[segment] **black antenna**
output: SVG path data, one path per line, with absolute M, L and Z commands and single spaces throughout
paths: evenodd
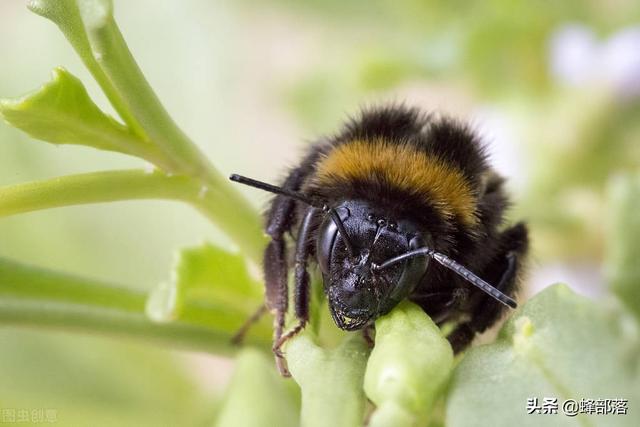
M 233 174 L 228 178 L 232 181 L 236 182 L 269 192 L 286 196 L 302 202 L 308 205 L 326 210 L 326 205 L 317 203 L 303 195 L 299 193 L 287 190 L 281 187 L 276 186 L 260 181 L 236 174 Z
M 327 206 L 326 204 L 320 204 L 300 193 L 292 191 L 260 181 L 236 174 L 233 174 L 228 178 L 233 181 L 269 192 L 282 195 L 299 201 L 313 207 L 319 208 L 328 213 L 336 225 L 345 242 L 348 251 L 351 257 L 355 257 L 355 252 L 342 221 L 336 210 Z
M 352 244 L 349 238 L 343 223 L 337 212 L 334 208 L 330 208 L 328 211 L 337 227 L 345 242 L 348 251 L 351 258 L 355 257 L 355 252 Z
M 457 262 L 447 256 L 427 247 L 423 247 L 397 256 L 386 261 L 380 265 L 374 266 L 374 269 L 381 270 L 400 262 L 413 257 L 426 255 L 437 261 L 437 262 L 453 271 L 489 295 L 503 304 L 508 306 L 513 309 L 517 308 L 517 304 L 515 300 L 506 295 L 499 290 L 488 283 Z

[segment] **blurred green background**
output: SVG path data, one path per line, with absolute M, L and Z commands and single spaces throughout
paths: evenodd
M 306 144 L 321 134 L 333 132 L 343 119 L 363 106 L 394 100 L 459 116 L 471 122 L 488 143 L 494 164 L 507 177 L 516 203 L 511 216 L 530 221 L 534 244 L 533 259 L 525 296 L 553 282 L 565 281 L 582 293 L 597 297 L 605 293 L 603 271 L 608 219 L 606 189 L 612 177 L 624 171 L 638 171 L 640 163 L 640 2 L 632 0 L 604 0 L 551 2 L 491 1 L 295 1 L 115 0 L 116 18 L 133 54 L 169 112 L 223 173 L 240 172 L 272 182 L 282 176 L 286 167 L 295 163 Z M 69 425 L 85 424 L 188 425 L 206 423 L 215 411 L 211 396 L 219 394 L 230 374 L 232 362 L 95 338 L 0 328 L 0 408 L 58 408 L 58 420 Z M 147 290 L 167 279 L 174 250 L 206 240 L 229 246 L 222 233 L 187 206 L 165 202 L 126 202 L 36 212 L 0 220 L 0 256 Z M 111 113 L 108 103 L 56 26 L 29 12 L 21 0 L 0 2 L 0 97 L 20 96 L 48 80 L 50 69 L 61 64 L 83 81 L 98 104 Z M 77 146 L 58 147 L 33 140 L 0 122 L 0 185 L 89 171 L 143 166 L 139 160 Z M 248 190 L 253 203 L 261 208 L 267 196 Z

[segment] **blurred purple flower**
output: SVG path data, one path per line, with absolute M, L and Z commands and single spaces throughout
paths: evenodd
M 576 87 L 603 84 L 610 88 L 619 96 L 627 98 L 640 95 L 640 26 L 635 26 L 623 28 L 604 40 L 598 40 L 591 28 L 577 24 L 565 24 L 552 34 L 549 45 L 549 61 L 551 75 L 561 84 Z
M 605 44 L 602 50 L 600 63 L 604 70 L 606 78 L 612 85 L 618 94 L 625 97 L 640 96 L 640 26 L 636 26 L 623 29 L 612 35 Z
M 550 43 L 550 61 L 551 73 L 560 83 L 572 86 L 581 86 L 593 78 L 593 66 L 596 61 L 597 55 L 597 42 L 591 29 L 580 25 L 573 24 L 563 26 L 552 35 Z

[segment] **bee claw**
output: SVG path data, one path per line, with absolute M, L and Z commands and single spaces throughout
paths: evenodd
M 288 368 L 287 362 L 281 352 L 280 354 L 276 354 L 275 360 L 276 366 L 281 376 L 286 378 L 291 377 L 291 374 Z

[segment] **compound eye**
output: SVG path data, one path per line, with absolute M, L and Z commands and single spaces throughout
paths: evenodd
M 404 265 L 402 275 L 398 281 L 397 288 L 400 293 L 409 291 L 415 287 L 420 281 L 427 269 L 430 260 L 426 257 L 415 257 L 406 261 L 406 264 Z M 409 249 L 414 250 L 424 246 L 423 239 L 419 236 L 414 236 L 409 241 Z
M 318 231 L 317 247 L 316 248 L 317 260 L 322 272 L 325 274 L 329 274 L 330 263 L 331 257 L 338 232 L 338 227 L 329 215 L 326 215 Z M 336 211 L 343 222 L 351 215 L 349 211 L 346 207 L 336 208 Z
M 424 239 L 421 236 L 417 235 L 412 237 L 409 242 L 409 246 L 410 250 L 415 250 L 424 247 L 425 243 Z M 420 269 L 426 270 L 429 263 L 429 257 L 418 257 L 410 260 L 410 264 L 421 265 Z

